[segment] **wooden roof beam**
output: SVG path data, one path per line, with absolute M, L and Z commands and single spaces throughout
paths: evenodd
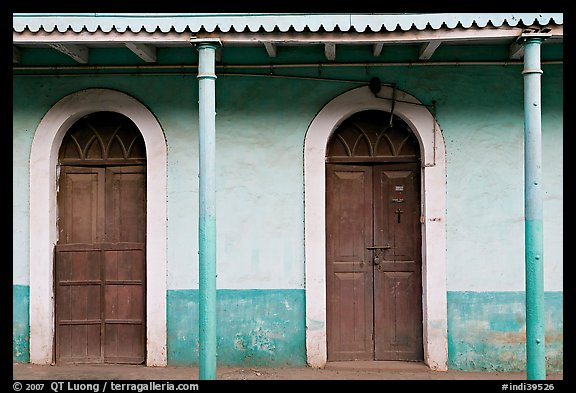
M 13 46 L 13 63 L 19 63 L 21 58 L 20 51 L 16 46 Z
M 381 56 L 379 55 L 381 54 L 384 44 L 380 42 L 373 45 L 373 56 L 376 57 Z
M 89 51 L 87 47 L 82 45 L 68 44 L 52 43 L 48 45 L 54 49 L 55 49 L 68 56 L 77 62 L 83 64 L 88 64 Z
M 145 44 L 141 44 L 130 42 L 125 42 L 125 46 L 147 63 L 154 63 L 157 61 L 156 48 L 153 46 Z
M 517 60 L 523 58 L 524 54 L 524 47 L 523 45 L 516 42 L 513 42 L 509 47 L 509 55 L 510 59 L 515 59 Z
M 270 42 L 263 42 L 264 45 L 269 57 L 276 57 L 277 53 L 277 49 L 276 45 Z
M 420 45 L 419 54 L 419 60 L 429 60 L 440 45 L 443 41 L 430 41 Z
M 324 50 L 327 60 L 331 61 L 335 60 L 336 44 L 334 43 L 328 43 L 324 44 Z

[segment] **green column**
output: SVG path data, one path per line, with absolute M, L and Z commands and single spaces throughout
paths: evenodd
M 544 307 L 543 270 L 543 219 L 542 160 L 541 116 L 541 84 L 540 49 L 542 38 L 538 37 L 529 37 L 524 39 L 524 143 L 525 191 L 525 267 L 526 289 L 526 342 L 527 380 L 546 380 L 545 350 Z
M 220 42 L 207 41 L 196 43 L 199 54 L 198 78 L 199 82 L 199 380 L 216 380 L 216 232 L 215 167 L 215 51 Z

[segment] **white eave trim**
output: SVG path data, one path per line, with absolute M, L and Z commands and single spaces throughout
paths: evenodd
M 99 30 L 106 32 L 112 31 L 153 32 L 185 31 L 198 32 L 202 30 L 210 32 L 248 31 L 253 32 L 263 31 L 270 32 L 277 30 L 284 32 L 291 30 L 299 32 L 308 29 L 313 32 L 321 30 L 331 32 L 337 30 L 363 32 L 367 30 L 377 31 L 412 30 L 438 29 L 444 26 L 451 28 L 459 26 L 466 28 L 473 26 L 484 27 L 490 24 L 497 27 L 506 24 L 510 26 L 538 24 L 545 25 L 553 23 L 563 24 L 563 13 L 433 13 L 411 14 L 404 13 L 396 14 L 232 14 L 228 13 L 196 14 L 97 13 L 93 14 L 22 14 L 14 13 L 13 18 L 13 27 L 16 32 L 27 30 L 34 32 L 42 30 L 49 32 L 57 31 L 62 32 L 71 30 L 77 32 L 85 30 L 92 32 Z
M 515 41 L 523 32 L 523 28 L 513 27 L 503 27 L 497 28 L 461 28 L 414 31 L 372 32 L 361 33 L 351 32 L 339 32 L 299 33 L 295 32 L 283 33 L 278 32 L 266 33 L 221 33 L 203 33 L 195 35 L 191 33 L 154 33 L 116 32 L 106 33 L 99 31 L 91 33 L 85 31 L 80 33 L 68 32 L 62 33 L 56 32 L 50 33 L 41 31 L 37 33 L 26 31 L 19 33 L 13 31 L 13 45 L 63 44 L 84 45 L 89 46 L 93 44 L 104 45 L 124 45 L 125 43 L 146 44 L 158 46 L 189 46 L 191 38 L 219 38 L 224 46 L 235 45 L 265 45 L 270 55 L 270 48 L 274 45 L 307 45 L 333 43 L 338 44 L 383 44 L 430 43 L 434 41 L 450 42 L 492 40 L 506 40 Z M 551 35 L 546 41 L 563 40 L 563 26 L 549 26 Z M 382 47 L 374 47 L 374 54 L 381 52 Z

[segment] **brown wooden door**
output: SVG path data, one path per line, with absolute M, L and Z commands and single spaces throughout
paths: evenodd
M 372 337 L 373 331 L 373 269 L 370 257 L 371 252 L 365 248 L 372 244 L 372 209 L 373 192 L 371 167 L 364 166 L 328 164 L 326 172 L 326 188 L 327 264 L 327 314 L 328 360 L 373 360 L 374 348 Z
M 141 364 L 145 358 L 145 202 L 145 167 L 141 165 L 117 167 L 85 167 L 61 166 L 58 196 L 59 220 L 59 239 L 55 249 L 56 361 L 63 363 L 124 363 Z
M 420 185 L 418 164 L 347 165 L 343 164 L 326 164 L 327 283 L 327 314 L 328 360 L 411 360 L 418 361 L 423 359 L 422 331 L 421 280 Z M 383 247 L 378 249 L 369 249 L 374 246 Z

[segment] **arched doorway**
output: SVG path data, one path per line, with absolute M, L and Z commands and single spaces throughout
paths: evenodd
M 55 247 L 55 363 L 119 363 L 140 364 L 145 361 L 146 320 L 145 315 L 146 273 L 146 149 L 142 135 L 134 123 L 124 115 L 113 112 L 102 111 L 89 114 L 76 121 L 67 132 L 61 145 L 58 160 L 59 171 L 57 200 L 58 208 L 58 241 Z
M 421 245 L 420 157 L 418 140 L 406 123 L 395 115 L 377 110 L 369 110 L 356 113 L 343 121 L 331 136 L 326 148 L 326 242 L 327 360 L 400 360 L 423 361 L 422 330 Z
M 55 350 L 54 279 L 54 246 L 58 241 L 57 224 L 57 177 L 58 155 L 64 137 L 73 124 L 87 114 L 103 111 L 120 113 L 133 121 L 143 137 L 146 148 L 146 275 L 148 279 L 146 283 L 146 366 L 163 366 L 167 364 L 166 289 L 167 212 L 166 208 L 167 182 L 167 144 L 162 128 L 153 113 L 140 102 L 127 94 L 112 89 L 87 89 L 67 95 L 49 109 L 36 129 L 30 155 L 30 348 L 30 363 L 35 364 L 49 364 L 53 362 Z
M 306 308 L 306 347 L 308 364 L 313 367 L 324 367 L 327 359 L 326 239 L 326 151 L 329 138 L 342 122 L 355 113 L 367 110 L 379 110 L 390 113 L 394 102 L 393 112 L 409 126 L 418 140 L 420 149 L 420 170 L 422 226 L 422 314 L 424 363 L 434 370 L 447 370 L 448 353 L 446 271 L 446 158 L 444 140 L 438 124 L 430 112 L 418 99 L 403 91 L 384 86 L 376 96 L 367 85 L 347 91 L 327 103 L 312 120 L 306 133 L 304 146 L 304 214 L 305 274 Z

